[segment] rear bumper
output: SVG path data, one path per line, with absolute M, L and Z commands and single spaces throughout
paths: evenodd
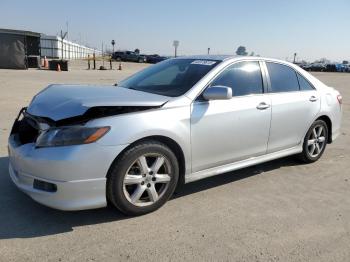
M 27 194 L 36 201 L 42 204 L 56 209 L 65 210 L 79 210 L 103 207 L 107 205 L 106 198 L 106 176 L 109 168 L 115 158 L 126 146 L 102 146 L 95 143 L 87 145 L 72 146 L 52 148 L 42 148 L 36 149 L 34 144 L 17 145 L 12 135 L 9 139 L 9 171 L 11 179 L 19 189 Z M 50 192 L 43 190 L 34 188 L 34 180 L 46 182 L 56 185 L 57 190 Z

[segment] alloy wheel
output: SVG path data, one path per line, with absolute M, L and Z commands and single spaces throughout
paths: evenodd
M 137 158 L 127 170 L 123 182 L 123 192 L 127 200 L 132 204 L 136 206 L 146 206 L 151 205 L 158 201 L 163 196 L 167 189 L 171 180 L 171 166 L 169 160 L 163 155 L 156 153 L 145 154 Z
M 313 129 L 309 136 L 307 143 L 308 152 L 310 156 L 314 158 L 318 156 L 322 151 L 325 145 L 326 141 L 325 132 L 325 128 L 321 125 L 316 125 Z

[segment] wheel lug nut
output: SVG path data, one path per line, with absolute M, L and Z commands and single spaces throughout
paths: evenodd
M 156 178 L 154 177 L 152 177 L 152 181 L 156 181 Z
M 153 171 L 150 171 L 149 174 L 152 175 L 153 175 Z
M 151 187 L 151 184 L 149 183 L 148 182 L 147 187 Z
M 141 185 L 144 185 L 144 181 L 143 182 L 142 180 Z
M 143 174 L 142 177 L 146 177 L 146 174 Z

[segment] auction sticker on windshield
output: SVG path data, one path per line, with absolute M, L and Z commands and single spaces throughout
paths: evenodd
M 194 61 L 190 64 L 205 65 L 210 66 L 215 64 L 216 62 L 217 61 L 203 60 L 196 60 Z

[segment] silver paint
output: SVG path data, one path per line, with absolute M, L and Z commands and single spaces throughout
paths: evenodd
M 107 172 L 113 161 L 127 146 L 141 139 L 152 136 L 165 137 L 178 144 L 183 153 L 185 161 L 185 181 L 189 182 L 301 152 L 303 139 L 312 123 L 320 116 L 328 116 L 332 123 L 332 131 L 331 136 L 333 140 L 339 135 L 341 120 L 341 108 L 337 100 L 338 91 L 325 85 L 314 77 L 297 66 L 287 62 L 259 57 L 198 56 L 190 58 L 201 59 L 218 59 L 222 61 L 186 93 L 182 96 L 173 98 L 136 91 L 113 86 L 107 87 L 52 85 L 38 94 L 29 105 L 28 111 L 31 115 L 48 117 L 54 121 L 83 114 L 88 108 L 96 106 L 160 106 L 149 110 L 94 119 L 87 122 L 85 126 L 110 126 L 111 130 L 97 142 L 91 144 L 48 148 L 36 148 L 33 143 L 18 145 L 11 135 L 9 142 L 10 175 L 16 185 L 38 202 L 58 209 L 73 210 L 101 207 L 106 206 L 105 189 Z M 271 61 L 284 64 L 291 67 L 305 77 L 316 89 L 312 91 L 252 95 L 223 100 L 197 101 L 197 99 L 215 77 L 227 67 L 239 61 L 259 61 L 262 66 L 264 83 L 268 85 L 268 74 L 263 61 Z M 54 183 L 58 189 L 55 194 L 33 189 L 32 184 L 35 178 Z

